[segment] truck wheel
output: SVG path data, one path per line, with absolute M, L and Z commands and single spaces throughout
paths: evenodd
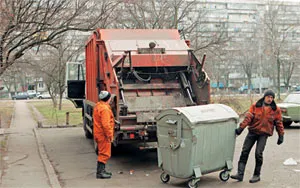
M 292 121 L 287 121 L 283 122 L 284 127 L 290 127 L 292 123 Z
M 162 181 L 164 183 L 165 183 L 169 182 L 170 178 L 170 176 L 164 172 L 160 175 L 161 182 Z
M 230 177 L 229 173 L 230 172 L 225 170 L 221 172 L 220 171 L 219 177 L 222 181 L 226 182 L 229 178 Z
M 87 123 L 88 119 L 87 121 L 87 118 L 83 117 L 83 128 L 85 133 L 85 137 L 88 139 L 92 139 L 93 137 L 93 135 L 87 130 L 86 126 L 88 126 Z

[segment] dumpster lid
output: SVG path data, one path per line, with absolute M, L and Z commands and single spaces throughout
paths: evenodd
M 195 124 L 199 122 L 205 123 L 206 122 L 215 122 L 224 121 L 230 119 L 234 119 L 238 120 L 239 118 L 238 114 L 231 108 L 228 106 L 221 104 L 207 104 L 209 105 L 194 106 L 188 107 L 174 108 L 166 111 L 155 118 L 159 119 L 166 115 L 170 114 L 174 114 L 174 111 L 182 113 L 191 123 Z

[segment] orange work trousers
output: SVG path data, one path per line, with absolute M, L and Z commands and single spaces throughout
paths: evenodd
M 98 161 L 103 163 L 106 164 L 108 160 L 109 158 L 110 160 L 111 154 L 111 143 L 108 139 L 103 136 L 99 137 L 98 137 L 97 141 L 98 149 Z

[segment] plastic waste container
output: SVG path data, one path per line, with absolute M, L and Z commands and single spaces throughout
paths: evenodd
M 218 104 L 210 104 L 208 105 L 186 107 L 169 109 L 161 112 L 156 118 L 157 124 L 158 150 L 158 165 L 162 168 L 163 172 L 160 177 L 162 182 L 166 183 L 170 180 L 170 176 L 178 178 L 189 178 L 188 186 L 192 188 L 196 187 L 202 175 L 216 171 L 223 170 L 219 176 L 222 181 L 227 181 L 229 178 L 231 169 L 233 168 L 232 163 L 235 145 L 235 130 L 239 121 L 239 117 L 236 112 L 226 105 Z

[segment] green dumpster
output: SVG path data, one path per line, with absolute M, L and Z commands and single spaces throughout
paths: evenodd
M 230 175 L 229 173 L 232 168 L 232 163 L 235 145 L 235 130 L 240 117 L 228 106 L 220 104 L 210 104 L 208 105 L 186 107 L 169 109 L 161 112 L 156 118 L 157 124 L 158 150 L 158 165 L 162 168 L 163 172 L 160 177 L 162 182 L 167 183 L 171 176 L 178 178 L 189 178 L 188 183 L 189 187 L 196 187 L 202 175 L 216 171 L 223 170 L 219 176 L 222 181 L 227 181 Z

